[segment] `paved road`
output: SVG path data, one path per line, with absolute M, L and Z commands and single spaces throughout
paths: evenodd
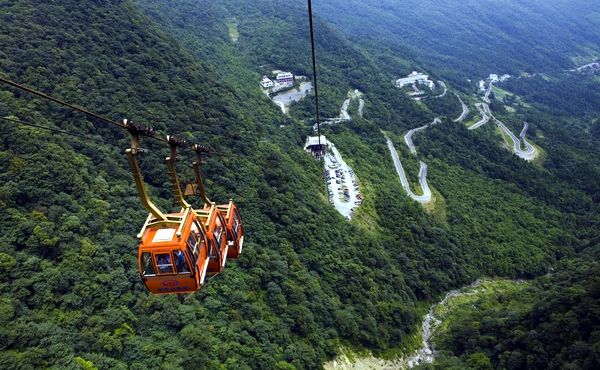
M 504 124 L 504 123 L 493 117 L 497 125 L 509 136 L 513 143 L 513 153 L 519 157 L 527 161 L 531 161 L 536 158 L 537 154 L 536 150 L 525 138 L 526 133 L 529 123 L 525 122 L 519 138 L 510 131 Z M 523 150 L 521 144 L 522 144 L 521 140 L 522 140 L 526 150 Z
M 520 138 L 525 147 L 525 151 L 522 152 L 527 154 L 527 156 L 531 158 L 532 159 L 523 158 L 529 161 L 534 159 L 537 155 L 536 149 L 526 140 L 526 135 L 529 125 L 529 123 L 524 121 L 524 126 L 520 134 Z
M 452 121 L 455 122 L 462 122 L 466 118 L 469 113 L 469 111 L 468 107 L 463 101 L 459 95 L 455 94 L 459 100 L 460 103 L 462 107 L 462 112 L 460 116 L 456 119 Z
M 364 105 L 365 103 L 363 99 L 359 99 L 359 104 L 358 113 L 361 118 L 363 117 L 363 113 Z
M 280 101 L 273 101 L 279 106 L 282 111 L 283 114 L 287 114 L 287 113 L 289 109 L 284 103 Z
M 352 119 L 348 113 L 348 110 L 351 99 L 346 99 L 343 103 L 341 109 L 340 118 L 345 121 L 350 120 Z
M 508 135 L 513 143 L 513 153 L 519 157 L 527 161 L 531 161 L 537 157 L 537 150 L 526 139 L 526 133 L 529 126 L 528 122 L 524 122 L 524 126 L 519 137 L 513 134 L 508 127 L 494 116 L 491 111 L 488 104 L 484 103 L 478 103 L 476 105 L 483 118 L 478 122 L 469 128 L 469 130 L 474 130 L 489 122 L 490 118 L 494 120 L 498 127 Z M 489 93 L 491 89 L 492 83 L 490 85 L 483 100 L 489 102 Z M 525 149 L 521 148 L 523 143 Z
M 419 183 L 423 191 L 423 195 L 418 195 L 413 192 L 412 191 L 400 160 L 392 141 L 386 136 L 387 144 L 393 160 L 397 172 L 400 178 L 401 183 L 408 196 L 419 203 L 429 203 L 431 200 L 431 191 L 428 185 L 427 178 L 427 170 L 428 168 L 425 162 L 420 161 L 419 179 Z M 405 141 L 411 153 L 415 155 L 417 154 L 416 149 L 412 140 L 414 133 L 421 131 L 431 126 L 438 124 L 442 122 L 439 118 L 435 118 L 431 123 L 408 131 L 404 138 Z
M 420 203 L 429 203 L 431 200 L 431 191 L 427 182 L 427 165 L 422 161 L 420 161 L 419 179 L 419 183 L 423 191 L 423 195 L 418 195 L 413 192 L 412 191 L 399 157 L 392 141 L 385 135 L 389 150 L 402 186 L 409 197 Z
M 353 99 L 359 98 L 359 105 L 358 112 L 361 117 L 363 112 L 364 104 L 364 100 L 359 97 L 363 95 L 357 90 L 353 90 L 355 91 L 351 93 L 351 97 L 345 100 L 344 101 L 341 107 L 339 116 L 327 119 L 320 124 L 325 125 L 331 125 L 341 123 L 346 121 L 350 121 L 352 119 L 348 112 L 349 105 Z M 317 132 L 317 126 L 316 123 L 313 127 L 313 131 Z
M 598 62 L 592 62 L 592 63 L 581 66 L 575 69 L 570 70 L 580 72 L 584 70 L 589 68 L 592 69 L 599 69 L 600 67 L 600 63 Z
M 493 87 L 493 83 L 490 81 L 484 97 L 483 98 L 484 102 L 488 104 L 492 103 L 491 102 L 489 98 L 490 95 Z
M 444 90 L 442 94 L 437 96 L 436 97 L 436 98 L 440 98 L 444 97 L 447 93 L 448 90 L 446 85 L 445 82 L 441 81 L 438 81 L 438 83 Z
M 468 128 L 470 130 L 474 130 L 489 122 L 489 121 L 491 117 L 491 112 L 488 104 L 477 103 L 476 106 L 482 116 L 482 119 L 473 125 Z
M 404 135 L 405 142 L 407 145 L 411 153 L 416 155 L 417 154 L 416 149 L 412 140 L 412 137 L 415 133 L 423 130 L 430 126 L 440 123 L 442 122 L 439 118 L 435 118 L 432 122 L 423 126 L 413 129 L 409 130 L 405 136 Z

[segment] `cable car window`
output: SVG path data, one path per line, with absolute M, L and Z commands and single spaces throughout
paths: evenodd
M 195 256 L 192 250 L 188 244 L 186 248 L 188 255 L 189 255 L 192 262 L 192 265 L 196 265 L 197 256 Z
M 236 233 L 238 232 L 238 230 L 240 222 L 239 213 L 236 211 L 234 215 L 234 219 L 233 228 Z
M 163 253 L 165 254 L 157 254 L 156 256 L 158 269 L 160 274 L 174 273 L 173 272 L 173 266 L 171 258 L 171 255 L 167 253 Z
M 197 231 L 193 230 L 191 230 L 190 235 L 188 239 L 191 239 L 198 240 L 200 235 L 199 234 Z
M 191 233 L 188 239 L 187 244 L 192 247 L 194 247 L 197 243 L 197 238 Z
M 191 235 L 194 235 L 197 241 L 196 244 L 189 245 L 192 250 L 194 256 L 197 260 L 199 254 L 199 250 L 204 247 L 206 236 L 202 228 L 197 224 L 197 220 L 192 224 L 191 231 L 192 231 Z
M 203 239 L 204 232 L 202 230 L 200 226 L 199 227 L 197 221 L 196 221 L 192 224 L 191 228 L 192 234 L 199 240 Z
M 199 248 L 198 244 L 199 244 L 196 239 L 190 236 L 187 243 L 187 248 L 194 261 L 198 258 L 199 254 Z
M 220 217 L 217 217 L 216 220 L 216 224 L 213 234 L 218 245 L 220 246 L 222 242 L 222 240 L 221 238 L 223 229 L 222 224 Z
M 147 276 L 156 275 L 156 272 L 151 253 L 147 252 L 143 252 L 141 257 L 142 267 L 142 272 L 144 276 Z
M 178 273 L 190 273 L 190 269 L 186 259 L 185 256 L 184 252 L 180 250 L 175 250 L 174 253 L 175 265 Z
M 194 256 L 194 257 L 198 258 L 199 254 L 199 249 L 198 244 L 195 244 L 192 251 Z
M 209 257 L 213 258 L 217 256 L 216 250 L 217 252 L 217 250 L 215 246 L 214 240 L 210 240 L 209 243 Z

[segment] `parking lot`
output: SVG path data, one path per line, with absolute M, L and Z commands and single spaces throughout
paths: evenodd
M 325 156 L 324 161 L 325 170 L 324 174 L 327 184 L 329 200 L 332 205 L 346 218 L 351 219 L 354 214 L 355 209 L 361 204 L 363 199 L 359 189 L 359 185 L 354 172 L 343 160 L 338 150 L 331 142 L 327 141 L 328 152 Z

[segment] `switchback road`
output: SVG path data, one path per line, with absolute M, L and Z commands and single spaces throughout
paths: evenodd
M 411 189 L 400 159 L 392 141 L 386 136 L 385 136 L 389 150 L 395 166 L 396 171 L 400 179 L 401 184 L 408 196 L 419 203 L 429 203 L 431 200 L 431 191 L 427 182 L 427 165 L 422 161 L 420 161 L 419 179 L 419 183 L 423 191 L 422 195 L 415 194 Z
M 406 143 L 411 153 L 416 155 L 416 149 L 412 140 L 412 137 L 415 133 L 423 130 L 430 126 L 440 123 L 442 122 L 439 118 L 435 118 L 432 122 L 423 126 L 413 129 L 409 130 L 407 133 L 404 137 Z
M 459 96 L 455 94 L 457 98 L 458 98 L 462 108 L 462 111 L 461 115 L 456 119 L 452 121 L 454 122 L 462 122 L 466 118 L 469 113 L 469 111 L 468 107 L 463 101 L 460 96 Z

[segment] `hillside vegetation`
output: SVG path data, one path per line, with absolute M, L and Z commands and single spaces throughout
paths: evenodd
M 4 86 L 0 87 L 0 116 L 73 131 L 86 138 L 54 134 L 35 128 L 1 123 L 0 172 L 1 237 L 0 242 L 0 368 L 156 368 L 315 369 L 334 357 L 342 345 L 379 352 L 401 347 L 414 338 L 427 302 L 483 275 L 533 279 L 555 269 L 569 274 L 566 261 L 584 261 L 591 272 L 597 256 L 599 162 L 597 154 L 587 155 L 599 137 L 579 134 L 569 115 L 553 122 L 542 105 L 520 112 L 524 116 L 544 117 L 534 128 L 545 136 L 535 142 L 546 148 L 548 158 L 542 167 L 530 166 L 500 147 L 492 129 L 474 133 L 451 121 L 461 109 L 449 99 L 416 103 L 392 86 L 389 60 L 397 61 L 398 53 L 378 42 L 372 49 L 353 43 L 319 16 L 316 20 L 318 58 L 324 117 L 336 116 L 348 90 L 358 88 L 366 95 L 365 117 L 323 129 L 355 170 L 367 197 L 351 223 L 340 216 L 327 200 L 321 164 L 301 150 L 316 111 L 311 98 L 295 104 L 287 117 L 257 88 L 262 66 L 310 76 L 307 17 L 303 5 L 281 1 L 116 1 L 72 0 L 44 3 L 27 0 L 0 3 L 0 74 L 118 120 L 126 117 L 193 141 L 209 144 L 224 156 L 209 157 L 205 169 L 210 198 L 221 202 L 233 197 L 240 207 L 246 231 L 244 253 L 197 294 L 181 305 L 176 297 L 149 295 L 138 277 L 136 235 L 145 218 L 123 151 L 129 146 L 127 134 Z M 430 166 L 432 184 L 446 201 L 445 219 L 434 216 L 408 198 L 401 189 L 381 129 L 396 137 L 439 116 L 444 122 L 417 136 L 416 143 Z M 154 200 L 163 210 L 177 210 L 164 162 L 169 149 L 145 140 L 141 166 Z M 191 177 L 190 158 L 182 154 L 181 177 Z M 232 43 L 227 26 L 236 23 L 239 39 Z M 404 147 L 399 155 L 411 156 Z
M 434 342 L 440 353 L 434 366 L 422 366 L 437 369 L 462 368 L 487 369 L 497 368 L 516 369 L 595 369 L 600 362 L 600 350 L 597 339 L 600 329 L 597 316 L 600 312 L 600 287 L 598 264 L 589 265 L 569 266 L 565 272 L 537 279 L 534 283 L 492 283 L 489 288 L 457 300 L 444 319 L 445 325 L 438 329 Z
M 522 72 L 532 73 L 568 69 L 592 57 L 600 57 L 600 11 L 594 3 L 583 0 L 493 0 L 489 1 L 471 0 L 464 1 L 446 0 L 431 2 L 415 0 L 324 0 L 316 3 L 318 14 L 355 40 L 369 48 L 392 51 L 405 59 L 414 60 L 421 67 L 426 66 L 459 84 L 465 84 L 467 78 L 482 78 L 491 73 L 509 73 L 518 75 Z M 385 58 L 390 63 L 395 62 L 393 58 Z

